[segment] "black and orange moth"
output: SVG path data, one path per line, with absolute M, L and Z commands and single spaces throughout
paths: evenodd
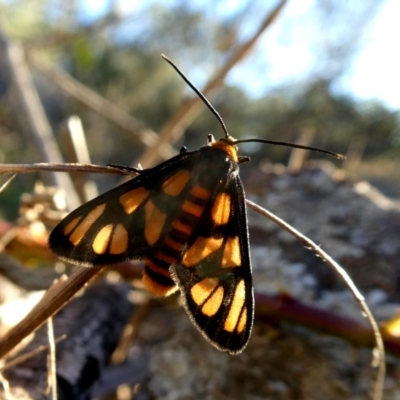
M 62 259 L 79 265 L 90 266 L 114 264 L 127 259 L 142 259 L 144 263 L 143 281 L 148 291 L 157 296 L 166 296 L 179 289 L 187 312 L 194 324 L 207 340 L 220 350 L 235 354 L 240 353 L 247 344 L 252 329 L 254 312 L 254 303 L 244 187 L 239 176 L 239 164 L 250 159 L 238 155 L 237 144 L 252 141 L 285 145 L 315 150 L 337 156 L 335 153 L 308 147 L 258 139 L 236 140 L 230 136 L 221 117 L 204 96 L 187 79 L 171 61 L 164 57 L 196 92 L 219 120 L 226 136 L 216 142 L 210 134 L 206 146 L 190 152 L 183 148 L 178 155 L 153 168 L 142 170 L 133 169 L 138 176 L 84 204 L 72 212 L 55 227 L 49 238 L 49 248 Z

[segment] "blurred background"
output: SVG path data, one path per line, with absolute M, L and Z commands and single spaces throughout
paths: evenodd
M 293 142 L 326 149 L 348 156 L 344 162 L 316 153 L 254 143 L 240 145 L 240 154 L 252 157 L 240 170 L 247 196 L 277 214 L 323 246 L 348 271 L 367 298 L 383 329 L 389 350 L 399 358 L 400 249 L 400 89 L 398 48 L 400 4 L 399 0 L 366 0 L 349 2 L 332 0 L 147 1 L 111 0 L 94 1 L 26 0 L 0 0 L 0 163 L 73 162 L 151 167 L 175 155 L 184 144 L 190 151 L 205 145 L 208 132 L 219 138 L 224 135 L 218 121 L 160 55 L 165 53 L 209 99 L 221 114 L 232 136 Z M 371 350 L 358 347 L 372 344 L 372 334 L 352 297 L 331 268 L 280 228 L 250 211 L 248 215 L 256 302 L 256 324 L 245 353 L 234 357 L 213 349 L 193 327 L 175 295 L 157 302 L 140 290 L 141 266 L 135 263 L 114 268 L 103 281 L 58 313 L 60 334 L 70 330 L 86 340 L 62 346 L 58 354 L 66 353 L 66 371 L 82 368 L 70 362 L 88 361 L 74 388 L 93 391 L 90 398 L 125 399 L 253 398 L 294 399 L 367 399 L 375 376 L 370 366 Z M 47 250 L 48 231 L 72 208 L 121 182 L 120 175 L 37 173 L 19 174 L 0 194 L 0 334 L 14 326 L 36 300 L 19 305 L 12 302 L 49 287 L 57 274 L 71 271 Z M 391 356 L 385 390 L 388 399 L 398 399 L 400 362 Z M 118 362 L 107 364 L 127 323 L 133 333 Z M 91 368 L 95 352 L 90 345 L 105 344 L 98 361 L 101 390 L 89 387 L 97 378 Z M 15 386 L 27 387 L 35 381 L 21 382 L 18 373 Z M 123 385 L 129 386 L 128 396 L 117 392 Z M 79 319 L 73 309 L 86 310 Z M 33 360 L 27 371 L 38 371 Z M 1 186 L 10 175 L 2 175 Z M 145 303 L 131 299 L 145 297 Z M 6 378 L 13 384 L 12 373 Z

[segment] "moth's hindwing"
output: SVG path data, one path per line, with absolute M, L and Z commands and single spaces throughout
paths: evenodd
M 208 340 L 219 349 L 235 354 L 241 352 L 247 343 L 252 328 L 254 308 L 253 292 L 249 251 L 247 222 L 244 193 L 240 178 L 236 175 L 228 177 L 226 185 L 216 192 L 212 200 L 206 208 L 204 214 L 189 243 L 180 263 L 172 266 L 172 276 L 180 287 L 186 309 L 193 322 Z

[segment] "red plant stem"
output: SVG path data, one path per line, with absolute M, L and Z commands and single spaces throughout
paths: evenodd
M 262 321 L 274 319 L 279 321 L 284 320 L 317 331 L 341 338 L 358 346 L 372 346 L 374 343 L 374 338 L 372 330 L 368 325 L 347 317 L 341 316 L 329 311 L 303 304 L 288 294 L 284 293 L 274 295 L 270 295 L 255 293 L 256 313 L 256 320 Z M 382 331 L 382 334 L 386 349 L 394 355 L 400 356 L 400 339 Z

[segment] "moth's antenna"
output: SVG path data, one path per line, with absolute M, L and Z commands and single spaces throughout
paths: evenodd
M 271 140 L 257 139 L 245 139 L 241 140 L 236 140 L 234 144 L 245 143 L 255 142 L 262 143 L 276 145 L 309 150 L 322 153 L 332 156 L 340 160 L 343 160 L 347 158 L 344 155 L 326 150 L 314 147 L 309 146 L 305 146 L 297 144 L 278 141 Z
M 202 92 L 194 86 L 178 67 L 167 57 L 163 54 L 160 56 L 171 65 L 183 79 L 201 99 L 215 116 L 218 120 L 225 134 L 225 138 L 230 136 L 228 132 L 227 128 L 222 118 L 217 111 L 212 105 Z
M 230 137 L 226 126 L 222 118 L 217 111 L 201 91 L 195 87 L 183 73 L 169 58 L 162 54 L 161 57 L 171 65 L 188 85 L 190 86 L 206 105 L 210 110 L 214 114 L 218 120 L 225 134 L 225 138 Z M 242 140 L 235 140 L 231 143 L 236 144 L 250 142 L 256 142 L 277 145 L 303 149 L 306 150 L 316 151 L 322 153 L 327 154 L 341 160 L 346 159 L 343 155 L 326 150 L 318 148 L 283 142 L 277 141 L 258 139 L 246 139 Z

